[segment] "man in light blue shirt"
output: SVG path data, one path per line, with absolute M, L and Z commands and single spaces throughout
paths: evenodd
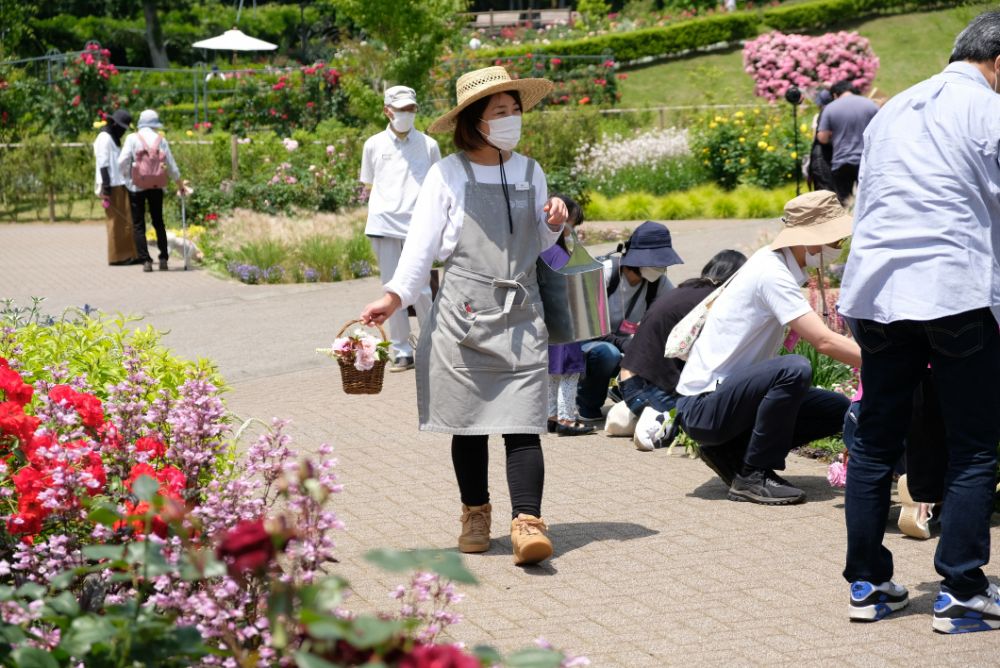
M 1000 629 L 1000 595 L 981 569 L 990 558 L 990 527 L 1000 435 L 1000 333 L 996 316 L 1000 311 L 1000 94 L 1000 11 L 981 14 L 959 35 L 946 70 L 892 98 L 865 131 L 852 249 L 841 286 L 840 312 L 847 317 L 862 351 L 863 398 L 846 483 L 847 561 L 844 576 L 851 584 L 850 619 L 874 621 L 908 604 L 906 589 L 892 582 L 893 556 L 882 544 L 889 507 L 892 468 L 902 453 L 913 393 L 930 363 L 946 428 L 948 455 L 940 540 L 934 563 L 943 580 L 934 608 L 933 629 L 946 633 Z

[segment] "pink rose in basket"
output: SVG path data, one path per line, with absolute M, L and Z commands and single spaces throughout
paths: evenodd
M 370 371 L 378 361 L 387 361 L 389 357 L 389 341 L 380 340 L 358 328 L 348 335 L 337 338 L 329 349 L 317 349 L 317 352 L 322 352 L 343 361 L 351 364 L 359 371 Z

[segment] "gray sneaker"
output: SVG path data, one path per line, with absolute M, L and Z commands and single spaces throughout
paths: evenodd
M 790 484 L 771 470 L 756 469 L 747 476 L 736 474 L 727 497 L 733 501 L 745 501 L 767 505 L 788 505 L 795 504 L 805 501 L 806 496 L 804 491 Z
M 402 372 L 414 368 L 414 358 L 407 356 L 397 356 L 392 362 L 389 367 L 389 372 Z

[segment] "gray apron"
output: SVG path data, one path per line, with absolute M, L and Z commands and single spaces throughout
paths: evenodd
M 515 174 L 507 186 L 513 222 L 512 233 L 502 184 L 478 184 L 466 155 L 458 154 L 468 178 L 464 200 L 465 216 L 459 239 L 445 266 L 439 291 L 419 340 L 415 357 L 420 429 L 461 435 L 545 433 L 547 413 L 547 335 L 536 276 L 536 262 L 541 250 L 532 179 L 535 163 L 529 158 L 523 183 L 517 183 Z

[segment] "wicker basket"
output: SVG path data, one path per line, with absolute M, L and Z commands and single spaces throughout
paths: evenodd
M 382 391 L 384 372 L 386 361 L 376 361 L 374 365 L 370 370 L 364 371 L 359 370 L 350 362 L 336 358 L 340 368 L 343 389 L 346 394 L 377 394 Z M 340 337 L 350 326 L 363 321 L 359 320 L 352 320 L 345 324 L 334 338 Z M 376 324 L 383 341 L 388 341 L 383 328 Z

